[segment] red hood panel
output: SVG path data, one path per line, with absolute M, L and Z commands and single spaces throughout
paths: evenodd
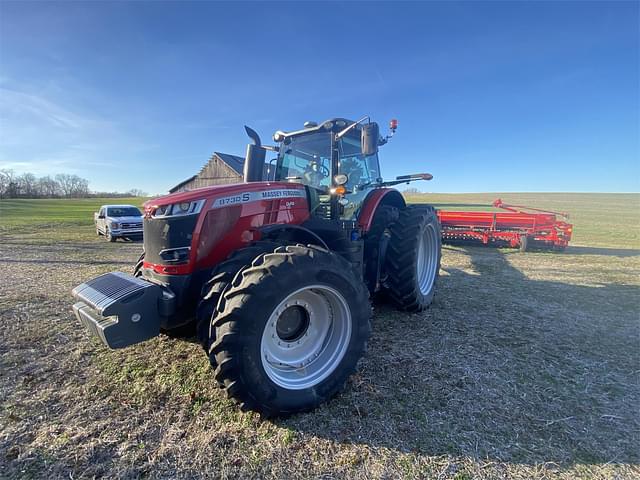
M 283 188 L 304 190 L 304 186 L 298 183 L 284 182 L 253 182 L 249 183 L 240 183 L 210 186 L 184 192 L 180 192 L 159 197 L 149 200 L 143 204 L 146 210 L 147 208 L 203 199 L 208 199 L 238 193 L 251 192 L 272 189 L 279 189 Z

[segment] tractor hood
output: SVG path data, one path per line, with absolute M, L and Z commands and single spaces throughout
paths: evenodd
M 304 191 L 304 186 L 298 183 L 284 182 L 251 182 L 249 183 L 240 183 L 210 186 L 183 192 L 179 192 L 151 199 L 144 203 L 144 207 L 145 211 L 149 211 L 161 206 L 204 199 L 209 199 L 221 197 L 227 197 L 236 194 L 273 191 L 278 192 L 284 189 L 289 190 L 300 190 Z

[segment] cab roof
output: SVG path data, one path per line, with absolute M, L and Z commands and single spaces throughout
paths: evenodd
M 323 121 L 315 126 L 306 127 L 300 130 L 290 131 L 291 132 L 277 131 L 274 135 L 274 137 L 279 134 L 284 138 L 298 135 L 308 133 L 324 131 L 330 131 L 337 127 L 337 128 L 341 130 L 354 123 L 356 121 L 340 117 L 337 117 Z M 361 126 L 357 125 L 353 128 L 358 128 Z

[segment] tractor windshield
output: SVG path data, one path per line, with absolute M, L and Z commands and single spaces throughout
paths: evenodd
M 323 190 L 329 189 L 331 182 L 331 154 L 332 132 L 316 132 L 294 137 L 282 144 L 277 162 L 276 179 L 295 181 Z

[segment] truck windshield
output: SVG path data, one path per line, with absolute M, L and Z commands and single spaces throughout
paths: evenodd
M 138 216 L 142 215 L 140 211 L 135 207 L 109 207 L 107 212 L 107 216 L 112 217 L 121 217 Z
M 316 188 L 323 189 L 328 188 L 331 183 L 331 132 L 319 132 L 293 137 L 289 143 L 283 143 L 280 149 L 276 172 L 276 179 L 297 181 Z

